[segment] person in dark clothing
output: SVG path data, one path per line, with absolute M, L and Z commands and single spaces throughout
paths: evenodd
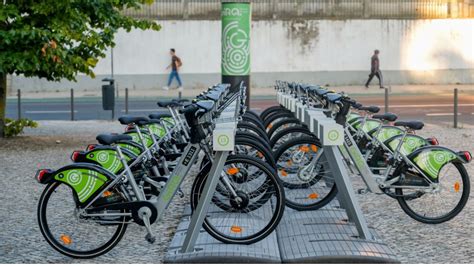
M 371 58 L 371 72 L 369 75 L 369 77 L 365 85 L 366 88 L 369 88 L 369 85 L 374 76 L 378 77 L 380 89 L 382 89 L 384 88 L 383 83 L 383 78 L 382 73 L 380 70 L 380 64 L 378 56 L 380 52 L 378 51 L 380 50 L 376 50 L 375 49 L 374 54 Z
M 178 84 L 179 85 L 178 90 L 183 90 L 182 84 L 178 71 L 179 69 L 182 65 L 181 59 L 177 56 L 176 57 L 176 52 L 174 48 L 170 48 L 171 59 L 171 63 L 172 64 L 168 65 L 166 69 L 170 69 L 171 67 L 171 72 L 169 76 L 167 86 L 163 87 L 164 90 L 169 90 L 169 86 L 170 86 L 174 78 L 177 80 Z

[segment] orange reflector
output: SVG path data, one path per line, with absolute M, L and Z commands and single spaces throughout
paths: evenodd
M 106 191 L 103 193 L 103 197 L 107 197 L 113 194 L 111 193 L 113 192 L 107 191 Z
M 68 236 L 63 234 L 60 235 L 60 240 L 66 245 L 70 245 L 72 243 L 72 239 Z
M 284 169 L 281 169 L 280 172 L 282 176 L 286 177 L 288 174 Z
M 263 153 L 259 152 L 257 152 L 257 156 L 261 158 L 263 158 Z
M 317 152 L 318 148 L 316 145 L 312 144 L 311 146 L 311 150 L 314 152 Z
M 288 160 L 287 163 L 288 166 L 292 166 L 292 161 L 290 160 Z
M 316 199 L 320 196 L 316 193 L 312 193 L 308 195 L 308 198 L 311 199 Z
M 227 171 L 227 174 L 231 175 L 235 175 L 235 174 L 239 173 L 239 169 L 234 167 L 233 168 L 229 168 Z
M 240 233 L 242 232 L 242 228 L 240 226 L 236 226 L 234 225 L 232 226 L 231 227 L 231 231 L 235 233 Z
M 309 147 L 307 146 L 301 146 L 300 149 L 300 151 L 305 152 L 309 152 Z
M 267 129 L 271 129 L 273 126 L 274 125 L 270 124 L 267 126 Z
M 459 192 L 460 190 L 460 183 L 459 182 L 455 182 L 454 187 L 455 192 Z

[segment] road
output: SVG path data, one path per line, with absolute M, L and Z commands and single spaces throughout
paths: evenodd
M 391 95 L 389 102 L 389 111 L 399 115 L 399 119 L 410 120 L 416 119 L 424 121 L 427 123 L 452 125 L 453 117 L 453 100 L 451 95 L 430 95 L 414 94 L 412 95 Z M 35 120 L 71 120 L 71 105 L 69 99 L 33 99 L 35 100 L 23 99 L 21 106 L 21 116 Z M 106 111 L 102 110 L 101 99 L 96 97 L 84 97 L 75 99 L 74 106 L 74 120 L 110 120 L 112 117 L 111 111 Z M 474 125 L 474 95 L 462 95 L 459 99 L 458 120 L 460 124 Z M 157 99 L 131 98 L 129 104 L 129 114 L 134 115 L 145 115 L 159 110 L 156 104 Z M 384 100 L 383 95 L 359 95 L 354 98 L 365 105 L 377 105 L 381 107 L 383 112 Z M 252 109 L 259 112 L 268 107 L 276 104 L 276 100 L 261 97 L 251 101 Z M 7 117 L 18 118 L 17 101 L 13 99 L 9 99 L 7 105 Z M 119 98 L 116 103 L 115 118 L 125 114 L 125 107 L 124 98 Z

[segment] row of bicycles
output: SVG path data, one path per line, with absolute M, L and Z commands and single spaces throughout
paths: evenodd
M 124 116 L 117 119 L 125 128 L 123 133 L 97 135 L 97 144 L 89 144 L 84 150 L 71 152 L 71 164 L 54 170 L 41 168 L 35 175 L 37 181 L 46 185 L 38 204 L 38 223 L 45 240 L 60 253 L 75 258 L 92 258 L 106 253 L 119 243 L 131 223 L 142 226 L 146 231 L 145 239 L 151 243 L 157 241 L 151 225 L 161 221 L 174 197 L 188 197 L 192 211 L 196 210 L 217 154 L 213 148 L 213 131 L 224 115 L 236 124 L 234 149 L 226 159 L 204 220 L 203 228 L 215 239 L 227 244 L 252 244 L 268 236 L 277 226 L 283 215 L 285 206 L 301 211 L 318 209 L 328 204 L 337 194 L 337 188 L 319 138 L 290 111 L 279 105 L 271 107 L 258 114 L 245 107 L 246 94 L 244 85 L 234 92 L 228 84 L 218 84 L 207 89 L 191 101 L 178 99 L 158 102 L 157 112 L 141 117 Z M 378 114 L 378 107 L 361 105 L 343 93 L 335 93 L 317 86 L 284 82 L 277 82 L 275 87 L 278 92 L 290 95 L 309 109 L 320 110 L 345 128 L 374 174 L 372 181 L 365 180 L 369 191 L 386 194 L 398 200 L 405 212 L 418 221 L 429 223 L 440 223 L 455 217 L 466 204 L 470 188 L 468 175 L 463 165 L 471 160 L 470 152 L 457 152 L 438 146 L 434 138 L 425 139 L 413 133 L 423 127 L 422 122 L 399 122 L 394 114 Z M 193 168 L 198 169 L 188 196 L 181 190 L 182 182 L 192 176 L 189 171 Z M 358 164 L 343 152 L 348 169 Z
M 126 127 L 122 134 L 101 134 L 96 137 L 98 144 L 89 144 L 84 150 L 71 152 L 72 163 L 56 170 L 46 169 L 37 170 L 36 181 L 46 185 L 38 204 L 38 223 L 45 240 L 55 249 L 65 255 L 76 258 L 92 258 L 106 253 L 119 243 L 131 222 L 144 227 L 147 232 L 145 238 L 150 244 L 157 240 L 150 226 L 160 221 L 173 198 L 185 196 L 180 187 L 185 178 L 190 177 L 189 170 L 194 167 L 199 168 L 191 189 L 189 199 L 192 210 L 197 207 L 214 159 L 212 136 L 216 122 L 225 111 L 234 112 L 231 117 L 237 124 L 234 150 L 226 160 L 203 225 L 204 229 L 220 242 L 238 244 L 252 244 L 264 238 L 273 231 L 282 217 L 285 205 L 284 190 L 275 170 L 275 163 L 259 116 L 245 107 L 245 87 L 241 86 L 237 92 L 231 92 L 229 85 L 218 84 L 201 93 L 191 102 L 179 99 L 158 102 L 158 107 L 169 111 L 153 113 L 146 117 L 123 116 L 117 120 Z
M 346 167 L 354 172 L 358 172 L 367 186 L 360 193 L 372 192 L 387 195 L 397 200 L 404 212 L 419 222 L 434 224 L 445 222 L 459 214 L 468 201 L 470 190 L 470 179 L 464 165 L 472 160 L 471 152 L 465 151 L 456 152 L 439 144 L 436 138 L 426 138 L 416 133 L 425 126 L 422 121 L 400 121 L 396 114 L 390 113 L 379 114 L 380 108 L 376 106 L 365 106 L 343 93 L 335 93 L 319 86 L 284 82 L 277 82 L 276 88 L 279 93 L 290 95 L 309 110 L 320 110 L 345 128 L 345 148 L 340 147 Z M 275 143 L 274 155 L 279 177 L 285 188 L 287 204 L 301 210 L 314 210 L 326 205 L 337 193 L 337 187 L 333 180 L 319 139 L 308 129 L 308 125 L 296 118 L 294 113 L 280 106 L 275 106 L 264 111 L 261 115 L 265 122 L 271 142 Z M 367 174 L 362 171 L 364 166 L 368 169 Z

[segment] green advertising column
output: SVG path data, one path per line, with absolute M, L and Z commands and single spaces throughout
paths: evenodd
M 249 106 L 250 90 L 250 40 L 251 18 L 251 6 L 250 1 L 222 1 L 221 19 L 222 21 L 222 58 L 221 64 L 222 82 L 231 84 L 232 90 L 237 90 L 242 80 L 247 88 L 247 106 Z

